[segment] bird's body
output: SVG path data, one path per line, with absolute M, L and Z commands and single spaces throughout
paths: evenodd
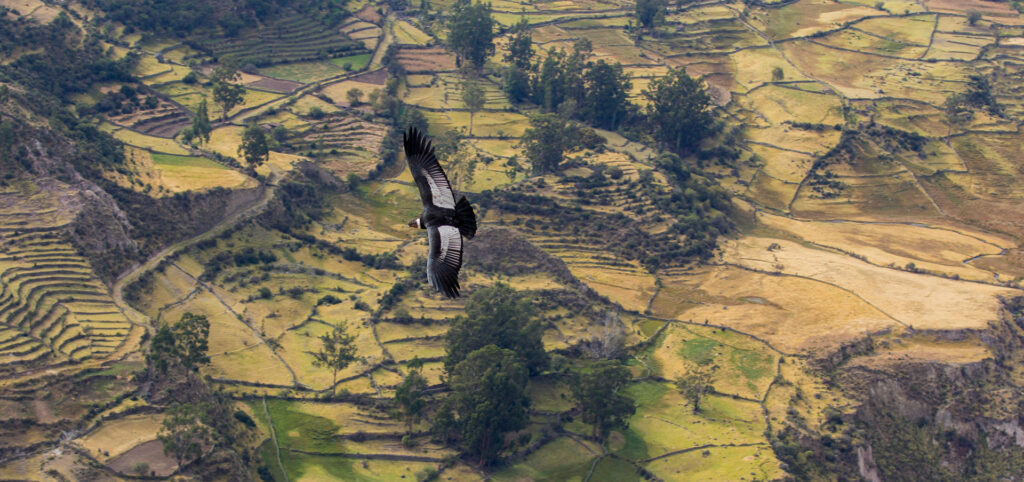
M 470 240 L 476 233 L 476 219 L 472 207 L 464 196 L 456 202 L 454 193 L 444 172 L 437 160 L 430 143 L 414 128 L 410 128 L 403 137 L 406 156 L 410 170 L 420 192 L 423 208 L 421 216 L 411 222 L 410 226 L 427 230 L 429 246 L 427 261 L 427 278 L 433 288 L 451 298 L 459 297 L 458 273 L 462 263 L 462 249 L 463 237 Z

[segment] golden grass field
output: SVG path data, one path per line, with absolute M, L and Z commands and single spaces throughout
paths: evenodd
M 850 414 L 857 403 L 825 384 L 814 362 L 867 335 L 876 340 L 875 352 L 848 360 L 849 367 L 883 371 L 904 363 L 974 364 L 994 355 L 978 333 L 998 316 L 998 297 L 1019 295 L 1011 283 L 1024 277 L 1018 166 L 1021 154 L 1014 92 L 1000 91 L 1012 115 L 1004 119 L 979 112 L 963 126 L 950 126 L 942 106 L 947 96 L 962 91 L 969 75 L 1016 62 L 1024 21 L 1005 3 L 942 0 L 839 3 L 809 0 L 771 6 L 733 2 L 672 8 L 656 34 L 636 40 L 627 33 L 634 5 L 592 0 L 567 0 L 526 4 L 500 0 L 491 3 L 494 20 L 505 28 L 524 18 L 530 23 L 538 59 L 583 37 L 592 43 L 591 59 L 622 63 L 632 78 L 631 101 L 641 105 L 650 82 L 678 65 L 708 84 L 728 126 L 741 126 L 740 160 L 708 169 L 734 197 L 742 229 L 721 240 L 718 252 L 708 262 L 652 272 L 635 260 L 619 259 L 565 233 L 523 227 L 529 216 L 489 213 L 482 221 L 517 230 L 543 252 L 564 262 L 570 274 L 604 301 L 590 303 L 620 315 L 630 346 L 652 338 L 628 363 L 635 377 L 658 377 L 630 383 L 625 392 L 638 403 L 628 428 L 614 431 L 604 447 L 585 438 L 591 428 L 578 420 L 527 457 L 486 475 L 495 480 L 631 480 L 640 466 L 662 480 L 771 480 L 787 476 L 766 435 L 789 427 L 795 412 L 809 428 L 821 427 L 831 409 Z M 403 269 L 376 269 L 296 243 L 289 235 L 249 224 L 209 249 L 188 251 L 158 272 L 137 308 L 157 323 L 174 323 L 187 311 L 210 319 L 210 364 L 201 371 L 232 396 L 266 397 L 272 417 L 267 420 L 260 400 L 237 405 L 258 420 L 257 446 L 268 440 L 273 423 L 283 459 L 260 459 L 292 480 L 392 480 L 424 477 L 438 462 L 351 459 L 338 454 L 446 457 L 455 453 L 418 437 L 414 448 L 399 443 L 406 426 L 374 406 L 316 400 L 329 393 L 391 398 L 414 357 L 428 358 L 422 372 L 431 385 L 441 383 L 447 321 L 463 313 L 464 301 L 446 301 L 423 286 L 382 310 L 382 297 L 426 251 L 425 237 L 405 224 L 419 213 L 418 195 L 405 168 L 332 197 L 330 213 L 301 232 L 362 254 L 395 254 Z M 462 75 L 444 46 L 444 27 L 423 28 L 417 19 L 383 18 L 368 1 L 346 6 L 357 13 L 340 28 L 371 48 L 404 43 L 397 60 L 411 72 L 396 94 L 405 103 L 423 108 L 431 135 L 457 129 L 467 136 L 465 149 L 443 163 L 456 187 L 472 199 L 477 192 L 533 182 L 518 139 L 529 126 L 528 115 L 513 111 L 500 86 L 485 76 L 486 108 L 471 118 L 461 99 Z M 297 132 L 316 125 L 310 109 L 365 115 L 372 108 L 348 105 L 348 90 L 383 91 L 385 77 L 371 72 L 325 86 L 319 91 L 333 103 L 312 95 L 316 82 L 345 75 L 343 62 L 358 70 L 380 53 L 339 59 L 283 64 L 260 69 L 262 76 L 290 80 L 291 95 L 252 89 L 201 149 L 236 158 L 244 122 L 277 123 Z M 149 136 L 106 122 L 100 127 L 127 145 L 130 174 L 108 173 L 118 185 L 159 197 L 189 190 L 254 187 L 257 181 L 241 171 L 200 157 L 175 140 Z M 116 24 L 114 56 L 141 53 L 135 73 L 162 95 L 194 110 L 210 88 L 181 82 L 194 51 L 174 40 L 128 35 Z M 920 134 L 927 140 L 920 155 L 888 152 L 881 141 L 859 144 L 853 159 L 826 166 L 844 185 L 836 198 L 822 198 L 809 187 L 815 161 L 840 143 L 845 132 L 870 122 Z M 119 415 L 137 402 L 124 402 L 103 413 L 111 418 L 73 443 L 104 464 L 154 438 L 163 415 Z M 609 141 L 605 153 L 567 153 L 581 164 L 564 174 L 587 176 L 601 165 L 621 168 L 623 181 L 640 181 L 658 152 L 613 132 L 597 131 Z M 602 333 L 590 312 L 555 308 L 543 339 L 548 350 L 565 350 Z M 355 336 L 359 360 L 340 372 L 335 387 L 330 372 L 311 363 L 321 335 L 339 323 Z M 545 271 L 508 277 L 467 265 L 462 281 L 465 294 L 500 281 L 529 292 L 567 290 L 566 282 Z M 23 185 L 3 190 L 23 196 L 24 202 L 0 205 L 0 222 L 25 222 L 24 212 L 45 210 L 50 218 L 27 221 L 30 226 L 67 223 L 75 213 Z M 274 252 L 273 269 L 233 266 L 199 283 L 212 255 L 247 247 Z M 670 382 L 704 361 L 718 366 L 699 414 Z M 531 382 L 533 410 L 559 414 L 573 408 L 568 385 L 546 376 Z M 72 475 L 73 462 L 66 456 L 35 456 L 0 465 L 0 478 L 31 478 L 44 467 Z M 31 0 L 0 0 L 24 16 L 48 22 L 64 8 L 89 11 Z M 322 162 L 338 174 L 365 174 L 379 161 L 375 145 L 359 158 Z M 307 156 L 273 151 L 260 176 L 278 177 Z M 312 447 L 306 429 L 321 423 L 332 435 L 377 434 L 387 438 L 356 441 L 343 437 Z M 442 480 L 483 480 L 481 470 L 458 460 L 439 474 Z M 581 199 L 550 174 L 541 193 L 571 205 Z M 132 326 L 111 354 L 128 355 L 140 344 L 145 327 Z M 74 98 L 85 107 L 120 84 L 106 84 Z M 502 33 L 489 67 L 501 66 L 509 37 Z M 673 186 L 656 170 L 651 188 L 668 194 Z M 547 419 L 534 414 L 527 431 L 536 439 Z M 674 221 L 669 216 L 644 228 L 664 233 Z M 630 214 L 616 202 L 588 210 Z M 985 15 L 975 26 L 966 21 L 967 8 Z M 45 441 L 39 431 L 9 444 Z M 31 408 L 17 406 L 10 413 L 36 416 Z M 96 321 L 123 321 L 116 315 L 95 315 Z M 89 311 L 84 303 L 66 302 L 72 310 Z M 266 78 L 245 73 L 243 85 Z M 210 117 L 220 119 L 220 107 L 210 103 Z M 317 305 L 327 293 L 341 302 Z M 510 172 L 513 155 L 525 169 Z M 0 328 L 3 341 L 18 329 Z M 819 130 L 793 124 L 822 124 Z M 45 245 L 54 252 L 73 248 Z

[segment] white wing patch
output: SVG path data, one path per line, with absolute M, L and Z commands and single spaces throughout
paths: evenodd
M 456 251 L 461 250 L 461 236 L 457 227 L 446 225 L 442 225 L 437 228 L 439 233 L 440 243 L 440 248 L 438 258 L 443 261 L 449 260 L 449 249 Z M 451 253 L 454 255 L 457 253 Z
M 430 172 L 422 171 L 431 191 L 433 204 L 438 207 L 450 209 L 454 209 L 455 205 L 454 197 L 449 187 L 447 186 L 440 186 L 439 181 L 434 179 Z

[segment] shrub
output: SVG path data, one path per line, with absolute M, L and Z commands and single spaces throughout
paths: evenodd
M 317 302 L 317 306 L 324 305 L 332 305 L 340 303 L 341 301 L 343 301 L 331 294 L 327 294 L 319 299 Z
M 245 425 L 250 428 L 255 428 L 256 425 L 252 418 L 246 413 L 240 410 L 238 410 L 233 413 L 234 418 Z
M 973 27 L 982 17 L 982 13 L 977 10 L 969 10 L 967 16 L 969 24 Z

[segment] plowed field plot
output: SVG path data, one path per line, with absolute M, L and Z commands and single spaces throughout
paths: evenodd
M 455 56 L 443 49 L 435 48 L 400 49 L 397 58 L 398 62 L 409 72 L 413 73 L 426 72 L 451 71 L 455 69 Z

